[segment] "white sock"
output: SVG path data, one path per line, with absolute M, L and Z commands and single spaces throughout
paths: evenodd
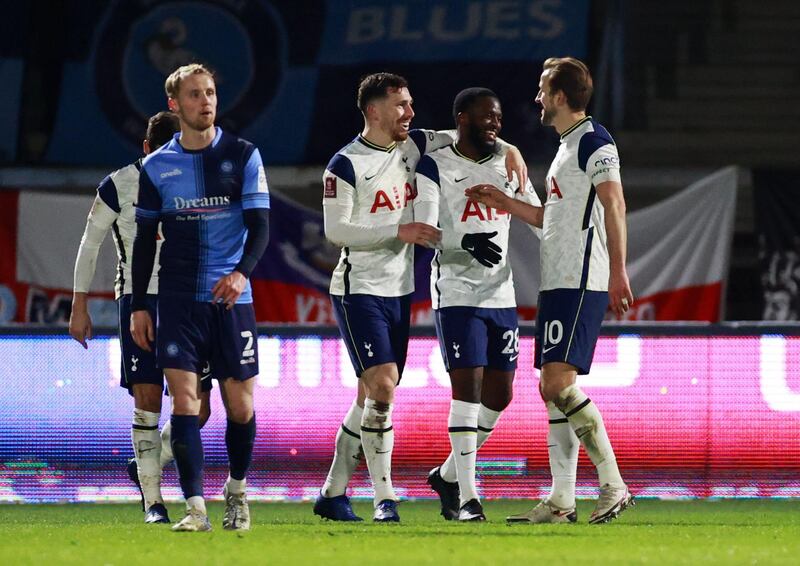
M 167 465 L 172 462 L 174 458 L 171 446 L 171 422 L 168 418 L 161 431 L 161 445 L 160 466 L 162 470 Z
M 137 465 L 137 472 L 145 500 L 145 510 L 155 503 L 164 503 L 160 488 L 161 480 L 161 468 L 159 464 L 162 445 L 158 429 L 160 414 L 134 408 L 131 433 L 134 455 Z
M 243 494 L 246 489 L 246 478 L 239 480 L 234 479 L 229 475 L 226 481 L 226 484 L 228 493 L 239 494 Z
M 203 514 L 207 515 L 206 505 L 203 496 L 191 496 L 186 501 L 186 505 L 187 511 L 194 507 Z
M 324 497 L 333 497 L 345 494 L 347 486 L 361 458 L 361 439 L 360 434 L 362 418 L 364 409 L 358 406 L 357 402 L 354 400 L 337 433 L 336 438 L 334 458 L 321 492 Z
M 579 442 L 566 417 L 552 402 L 546 402 L 549 419 L 548 447 L 552 484 L 551 492 L 548 498 L 553 505 L 562 509 L 569 509 L 575 507 L 575 495 L 576 473 L 578 458 Z
M 370 475 L 375 491 L 375 505 L 386 499 L 396 500 L 398 499 L 394 492 L 391 479 L 391 459 L 394 441 L 394 436 L 391 418 L 392 404 L 379 403 L 371 399 L 366 398 L 361 423 L 361 440 Z
M 619 488 L 624 485 L 617 466 L 615 456 L 600 413 L 598 409 L 577 385 L 570 385 L 560 392 L 554 403 L 567 417 L 571 426 L 597 470 L 600 485 L 611 485 Z
M 478 415 L 477 449 L 480 449 L 490 436 L 496 426 L 502 412 L 490 409 L 481 403 Z M 447 459 L 440 467 L 440 474 L 443 479 L 448 482 L 453 483 L 457 482 L 457 473 L 452 450 Z
M 461 505 L 473 499 L 478 499 L 475 477 L 475 470 L 477 446 L 477 442 L 479 403 L 470 403 L 452 399 L 448 422 L 448 430 L 457 473 L 457 477 L 460 493 L 460 501 Z

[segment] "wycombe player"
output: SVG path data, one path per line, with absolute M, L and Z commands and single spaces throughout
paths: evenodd
M 74 270 L 74 288 L 69 330 L 72 337 L 87 348 L 87 340 L 92 339 L 92 322 L 88 307 L 88 292 L 94 275 L 99 249 L 108 231 L 112 231 L 118 256 L 115 295 L 118 303 L 121 356 L 121 385 L 135 398 L 131 435 L 135 458 L 129 463 L 128 472 L 141 491 L 146 523 L 169 523 L 160 488 L 163 466 L 172 460 L 172 452 L 169 446 L 170 426 L 167 422 L 159 435 L 158 427 L 162 402 L 164 378 L 152 352 L 144 351 L 135 344 L 129 330 L 130 305 L 132 288 L 130 261 L 136 227 L 134 204 L 138 191 L 140 170 L 142 163 L 141 159 L 110 174 L 100 184 L 81 239 Z M 178 117 L 171 112 L 160 112 L 149 119 L 143 150 L 146 155 L 170 140 L 179 129 Z M 209 393 L 212 379 L 204 379 L 202 385 L 200 427 L 206 422 L 210 414 Z M 159 275 L 155 271 L 147 285 L 147 307 L 154 314 Z
M 505 168 L 496 151 L 497 140 L 502 127 L 502 109 L 496 94 L 487 88 L 467 88 L 456 96 L 452 107 L 459 137 L 453 144 L 423 156 L 417 166 L 417 196 L 414 206 L 415 219 L 442 229 L 442 238 L 431 264 L 431 295 L 441 352 L 452 383 L 452 397 L 448 425 L 452 450 L 445 463 L 431 471 L 428 482 L 440 497 L 443 517 L 448 520 L 485 521 L 475 482 L 476 452 L 489 437 L 513 395 L 513 381 L 519 353 L 519 331 L 511 267 L 508 261 L 509 214 L 505 210 L 489 208 L 466 198 L 464 189 L 481 183 L 498 185 L 506 196 L 538 207 L 541 203 L 529 182 L 519 191 L 519 181 L 507 182 Z
M 157 358 L 165 373 L 172 402 L 172 446 L 187 507 L 186 517 L 172 528 L 176 531 L 211 531 L 203 496 L 203 449 L 199 432 L 199 373 L 209 360 L 213 377 L 219 381 L 227 416 L 225 441 L 231 470 L 223 490 L 226 506 L 223 521 L 224 529 L 249 530 L 250 518 L 245 493 L 247 472 L 250 466 L 256 430 L 253 402 L 254 376 L 258 373 L 257 334 L 249 277 L 268 243 L 269 195 L 265 173 L 259 152 L 252 144 L 215 127 L 217 96 L 214 75 L 204 65 L 192 64 L 178 68 L 165 81 L 169 108 L 179 116 L 181 131 L 170 142 L 146 158 L 142 167 L 136 215 L 138 225 L 133 254 L 133 289 L 131 324 L 133 339 L 146 351 L 157 336 Z M 153 319 L 146 309 L 146 286 L 153 270 L 158 222 L 161 222 L 165 240 L 159 257 L 158 332 L 154 337 Z
M 545 125 L 554 127 L 561 137 L 560 146 L 547 174 L 547 196 L 544 208 L 513 200 L 488 183 L 468 189 L 469 197 L 488 206 L 504 209 L 530 224 L 542 227 L 541 264 L 541 283 L 536 327 L 535 366 L 541 370 L 540 391 L 548 410 L 550 426 L 548 441 L 553 487 L 550 496 L 528 512 L 507 518 L 509 522 L 573 522 L 577 520 L 575 508 L 575 469 L 577 465 L 577 437 L 595 466 L 599 477 L 600 494 L 589 523 L 603 523 L 614 519 L 634 501 L 620 474 L 614 453 L 599 410 L 576 383 L 576 376 L 588 374 L 602 321 L 608 307 L 621 316 L 634 302 L 625 266 L 626 250 L 625 204 L 621 182 L 619 156 L 613 139 L 605 128 L 585 113 L 593 88 L 592 78 L 586 65 L 575 58 L 549 58 L 545 63 L 536 100 L 542 106 L 541 121 Z
M 360 379 L 357 397 L 347 414 L 337 435 L 334 460 L 313 511 L 324 518 L 349 521 L 362 520 L 353 513 L 345 491 L 357 464 L 362 447 L 375 491 L 373 520 L 380 522 L 399 521 L 396 495 L 391 482 L 391 459 L 394 441 L 391 417 L 395 390 L 405 363 L 410 323 L 410 296 L 414 289 L 413 270 L 413 244 L 432 246 L 440 239 L 437 228 L 413 220 L 412 202 L 415 197 L 415 168 L 422 155 L 453 142 L 453 134 L 409 129 L 414 113 L 407 81 L 402 77 L 388 73 L 375 73 L 361 80 L 356 101 L 365 121 L 362 132 L 330 160 L 323 177 L 324 188 L 323 203 L 326 237 L 343 248 L 331 280 L 330 291 L 335 317 L 355 370 Z M 510 150 L 505 144 L 507 166 L 521 177 L 527 175 L 524 163 L 516 147 Z

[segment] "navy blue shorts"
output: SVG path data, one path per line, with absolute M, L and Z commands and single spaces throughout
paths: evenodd
M 514 371 L 517 366 L 517 359 L 519 355 L 519 332 L 516 308 L 483 308 L 459 306 L 436 309 L 434 313 L 435 325 L 446 370 L 480 367 L 487 367 L 503 371 Z
M 131 295 L 127 294 L 122 296 L 117 302 L 118 308 L 119 339 L 121 351 L 121 371 L 120 386 L 127 389 L 129 393 L 133 395 L 132 386 L 140 383 L 157 385 L 164 388 L 163 370 L 158 366 L 155 350 L 155 344 L 153 351 L 149 352 L 143 350 L 136 345 L 130 332 L 130 309 Z M 147 309 L 155 325 L 157 318 L 157 295 L 147 295 Z M 202 391 L 210 391 L 213 387 L 207 365 L 205 371 L 201 372 L 202 386 Z
M 539 369 L 548 362 L 563 362 L 573 365 L 577 370 L 579 375 L 585 375 L 589 373 L 596 344 L 608 305 L 608 292 L 574 289 L 556 289 L 540 292 L 536 325 L 534 366 Z
M 185 370 L 201 374 L 210 361 L 211 377 L 221 380 L 231 377 L 243 381 L 258 375 L 258 355 L 257 332 L 254 310 L 252 304 L 236 304 L 230 311 L 221 303 L 206 303 L 169 297 L 158 302 L 157 360 L 161 368 Z
M 403 371 L 407 354 L 410 320 L 411 295 L 399 297 L 383 297 L 361 294 L 351 294 L 342 296 L 331 295 L 335 318 L 357 376 L 361 376 L 364 371 L 373 366 L 392 362 L 397 365 L 399 376 Z

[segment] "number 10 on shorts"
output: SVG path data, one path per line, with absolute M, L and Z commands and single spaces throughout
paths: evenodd
M 544 341 L 543 348 L 543 352 L 546 352 L 559 344 L 563 338 L 563 326 L 560 320 L 554 320 L 545 322 L 543 336 Z

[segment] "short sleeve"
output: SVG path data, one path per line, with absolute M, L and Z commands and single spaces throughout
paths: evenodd
M 267 179 L 265 169 L 258 149 L 254 148 L 247 161 L 244 168 L 242 195 L 242 207 L 244 210 L 258 208 L 270 209 L 270 198 Z

